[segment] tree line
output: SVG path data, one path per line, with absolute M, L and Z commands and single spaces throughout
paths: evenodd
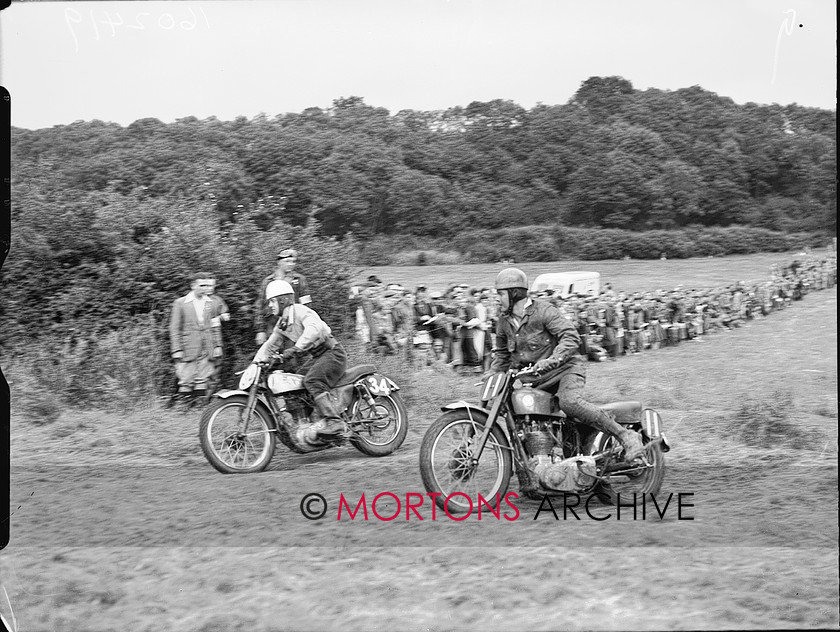
M 186 197 L 212 201 L 221 221 L 233 221 L 240 209 L 261 200 L 279 200 L 283 220 L 301 226 L 314 214 L 326 234 L 442 236 L 475 227 L 496 228 L 546 223 L 631 230 L 670 229 L 691 225 L 722 226 L 737 224 L 781 231 L 835 230 L 836 112 L 794 105 L 741 105 L 697 86 L 673 91 L 637 90 L 622 77 L 590 77 L 567 104 L 526 108 L 502 99 L 433 111 L 402 110 L 394 115 L 357 97 L 335 99 L 331 108 L 229 121 L 188 117 L 167 125 L 155 119 L 140 119 L 126 127 L 94 120 L 34 131 L 13 129 L 13 151 L 18 181 L 29 181 L 47 173 L 55 186 L 83 193 L 113 191 L 124 196 L 140 190 L 148 198 Z
M 668 256 L 691 256 L 703 230 L 712 231 L 711 253 L 725 254 L 747 229 L 760 232 L 758 243 L 784 247 L 780 234 L 836 231 L 836 112 L 793 105 L 739 104 L 696 86 L 675 91 L 637 90 L 622 77 L 590 77 L 566 104 L 525 107 L 500 99 L 437 111 L 402 110 L 394 115 L 357 97 L 337 98 L 329 108 L 227 121 L 187 117 L 168 124 L 149 118 L 124 126 L 95 120 L 37 130 L 12 129 L 13 186 L 11 255 L 3 268 L 0 343 L 41 333 L 58 324 L 64 329 L 118 328 L 132 318 L 164 313 L 173 297 L 186 292 L 184 278 L 192 269 L 210 269 L 220 277 L 220 291 L 246 312 L 260 278 L 271 270 L 275 249 L 303 245 L 302 265 L 329 319 L 341 306 L 354 262 L 370 263 L 377 244 L 437 243 L 486 260 L 501 256 L 549 259 L 565 244 L 593 244 L 580 253 L 586 259 L 649 251 L 656 257 L 670 235 L 680 235 Z M 629 252 L 614 249 L 615 243 L 631 244 Z M 493 245 L 494 235 L 508 245 Z

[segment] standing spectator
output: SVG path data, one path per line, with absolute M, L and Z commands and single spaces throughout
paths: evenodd
M 355 332 L 357 337 L 366 345 L 370 343 L 370 330 L 364 310 L 363 303 L 362 289 L 358 286 L 352 286 L 348 300 L 350 307 L 354 310 L 355 324 Z
M 668 335 L 667 330 L 669 326 L 668 317 L 668 308 L 661 294 L 657 294 L 657 297 L 652 299 L 654 302 L 650 309 L 651 349 L 658 349 L 667 343 L 668 339 Z
M 641 303 L 641 295 L 635 294 L 633 302 L 629 306 L 626 313 L 627 333 L 627 354 L 639 353 L 645 347 L 642 338 L 642 329 L 646 321 L 643 307 Z
M 609 302 L 604 309 L 604 334 L 603 345 L 607 352 L 611 360 L 615 361 L 620 352 L 619 348 L 618 331 L 621 326 L 620 314 L 614 303 Z
M 224 351 L 222 331 L 222 322 L 227 322 L 230 318 L 229 308 L 223 298 L 216 294 L 216 279 L 211 279 L 212 284 L 208 291 L 208 296 L 211 303 L 210 309 L 211 323 L 214 341 L 222 350 L 222 354 L 212 360 L 214 368 L 208 388 L 208 395 L 212 393 L 218 383 L 223 363 Z
M 373 323 L 377 333 L 372 342 L 374 352 L 392 355 L 397 353 L 398 347 L 395 337 L 396 327 L 393 310 L 398 301 L 398 291 L 386 288 L 381 290 L 379 297 L 371 302 Z
M 405 355 L 405 359 L 409 362 L 413 361 L 413 341 L 415 325 L 414 311 L 414 307 L 411 294 L 401 286 L 390 286 L 392 291 L 394 292 L 393 303 L 390 311 L 394 325 L 394 335 L 397 346 L 403 348 Z
M 490 310 L 488 306 L 490 302 L 489 295 L 486 288 L 475 294 L 476 301 L 474 305 L 479 324 L 474 333 L 474 341 L 477 354 L 485 370 L 488 370 L 491 358 L 492 349 L 491 334 L 493 327 Z
M 461 321 L 458 315 L 457 287 L 451 287 L 444 295 L 441 301 L 444 316 L 443 317 L 447 332 L 448 346 L 446 349 L 446 354 L 449 360 L 448 364 L 453 367 L 459 366 L 463 364 L 461 344 L 462 333 L 461 330 Z
M 476 335 L 484 332 L 480 329 L 482 322 L 478 315 L 475 296 L 473 292 L 462 291 L 459 297 L 459 318 L 463 320 L 462 331 L 462 354 L 463 364 L 466 371 L 482 372 L 481 367 L 483 363 L 482 354 L 476 346 Z M 483 349 L 483 338 L 482 340 L 482 351 Z
M 431 330 L 433 341 L 433 348 L 436 358 L 445 363 L 451 355 L 451 340 L 446 319 L 443 294 L 439 291 L 433 291 L 428 295 L 434 309 L 433 324 Z
M 376 314 L 381 310 L 381 302 L 383 299 L 384 289 L 384 285 L 380 279 L 375 275 L 371 275 L 367 278 L 366 287 L 359 294 L 361 306 L 364 318 L 368 328 L 368 340 L 370 344 L 370 350 L 374 352 L 378 351 L 380 333 L 378 319 Z
M 732 317 L 731 324 L 735 327 L 739 327 L 744 323 L 743 304 L 743 292 L 741 291 L 740 282 L 731 292 L 730 312 Z
M 263 279 L 259 291 L 257 300 L 255 304 L 255 320 L 256 340 L 257 345 L 262 345 L 270 334 L 277 319 L 273 317 L 268 302 L 264 297 L 266 288 L 272 280 L 283 280 L 292 286 L 296 303 L 305 304 L 311 303 L 311 298 L 305 276 L 295 271 L 298 255 L 297 249 L 284 249 L 278 255 L 274 272 Z
M 413 307 L 414 326 L 416 331 L 420 332 L 424 332 L 423 337 L 427 337 L 428 343 L 424 342 L 423 345 L 428 344 L 431 350 L 432 356 L 436 359 L 439 357 L 442 346 L 442 338 L 439 343 L 440 334 L 436 335 L 436 331 L 441 327 L 440 320 L 437 316 L 437 308 L 430 299 L 426 285 L 418 285 L 415 292 Z
M 428 296 L 427 287 L 424 285 L 418 285 L 415 292 L 414 310 L 415 322 L 418 329 L 430 330 L 429 324 L 436 315 L 436 308 L 432 303 Z
M 211 312 L 213 303 L 208 293 L 212 287 L 213 276 L 205 272 L 198 272 L 191 276 L 191 290 L 186 296 L 176 299 L 172 306 L 170 325 L 171 356 L 175 362 L 175 371 L 178 381 L 178 393 L 181 398 L 206 395 L 208 381 L 214 370 L 213 361 L 222 356 L 221 338 L 215 339 L 214 329 L 221 329 L 213 327 Z

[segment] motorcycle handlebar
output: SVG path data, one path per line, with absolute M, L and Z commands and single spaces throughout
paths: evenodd
M 528 365 L 522 369 L 512 375 L 516 378 L 526 375 L 539 375 L 534 369 L 534 365 Z

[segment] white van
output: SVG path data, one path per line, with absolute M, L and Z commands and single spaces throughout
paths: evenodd
M 570 271 L 572 272 L 542 274 L 536 277 L 531 288 L 531 292 L 540 292 L 550 289 L 563 298 L 578 294 L 597 296 L 600 292 L 600 273 L 587 271 Z

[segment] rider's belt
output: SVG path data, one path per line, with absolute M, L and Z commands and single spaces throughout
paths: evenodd
M 327 351 L 332 350 L 337 345 L 337 341 L 331 336 L 329 336 L 320 344 L 312 349 L 311 353 L 313 357 L 318 357 Z

